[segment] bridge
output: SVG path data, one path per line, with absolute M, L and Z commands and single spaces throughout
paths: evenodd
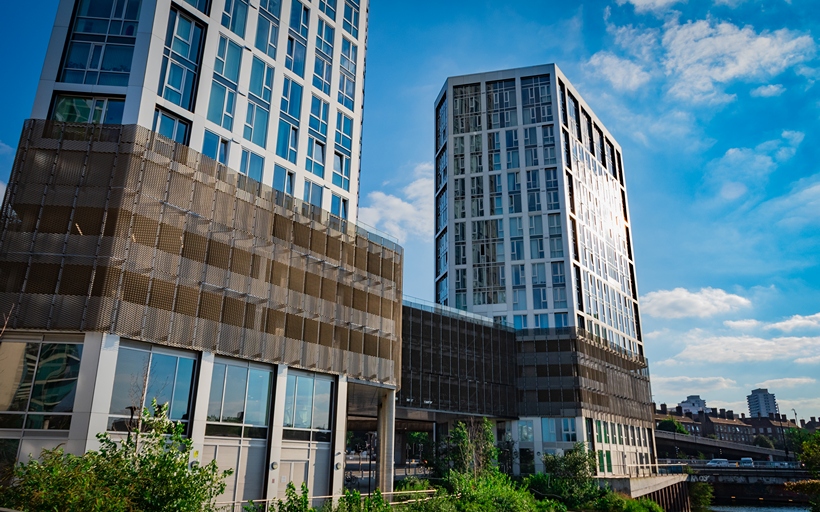
M 715 492 L 715 504 L 757 504 L 761 505 L 772 504 L 808 504 L 808 497 L 795 493 L 787 491 L 783 485 L 787 482 L 792 482 L 811 478 L 809 472 L 803 469 L 791 467 L 782 468 L 772 467 L 739 468 L 735 467 L 723 468 L 700 466 L 693 466 L 688 479 L 691 482 L 703 482 L 711 484 Z
M 787 454 L 782 450 L 772 449 L 726 441 L 656 430 L 655 439 L 658 459 L 680 459 L 702 455 L 707 459 L 717 458 L 738 459 L 745 457 L 750 457 L 757 461 L 788 461 Z

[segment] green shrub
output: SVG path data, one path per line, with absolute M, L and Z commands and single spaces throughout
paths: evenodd
M 663 509 L 656 503 L 647 499 L 633 499 L 627 496 L 613 492 L 608 492 L 592 503 L 583 508 L 591 508 L 598 512 L 663 512 Z
M 604 494 L 594 479 L 595 471 L 595 457 L 593 453 L 587 451 L 583 443 L 577 443 L 574 448 L 563 455 L 552 455 L 548 454 L 542 457 L 545 468 L 545 474 L 530 475 L 523 483 L 531 493 L 538 499 L 548 498 L 559 501 L 570 508 L 576 508 L 584 504 L 595 501 Z
M 692 512 L 710 512 L 714 493 L 712 486 L 710 484 L 702 482 L 689 482 L 689 495 Z
M 74 512 L 107 511 L 146 511 L 211 512 L 216 510 L 214 499 L 225 490 L 224 480 L 232 471 L 219 471 L 214 460 L 206 465 L 190 464 L 192 441 L 184 437 L 182 424 L 171 422 L 167 417 L 167 404 L 159 407 L 154 400 L 152 405 L 156 413 L 150 415 L 147 408 L 143 410 L 136 433 L 121 441 L 113 441 L 107 433 L 97 435 L 101 445 L 99 451 L 91 451 L 79 456 L 64 453 L 62 449 L 44 450 L 40 457 L 15 467 L 11 485 L 0 490 L 0 506 L 28 512 L 50 511 Z

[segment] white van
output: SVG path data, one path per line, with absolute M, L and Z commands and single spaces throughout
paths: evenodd
M 740 459 L 739 463 L 739 467 L 744 468 L 753 468 L 754 466 L 754 462 L 752 458 L 750 457 L 744 457 Z
M 705 465 L 708 467 L 729 467 L 730 465 L 727 459 L 712 459 Z

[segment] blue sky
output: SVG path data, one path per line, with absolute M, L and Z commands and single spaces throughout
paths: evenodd
M 545 1 L 494 2 L 470 0 L 444 2 L 374 0 L 370 9 L 360 219 L 398 236 L 406 248 L 405 294 L 430 300 L 433 294 L 432 198 L 433 102 L 447 76 L 556 62 L 621 144 L 628 187 L 646 346 L 656 400 L 674 403 L 699 393 L 709 405 L 746 411 L 745 396 L 753 387 L 764 386 L 776 394 L 783 413 L 796 409 L 799 417 L 820 416 L 820 145 L 820 100 L 819 17 L 814 0 L 628 0 L 571 2 Z M 10 49 L 0 91 L 9 100 L 0 127 L 0 181 L 8 175 L 22 122 L 29 114 L 56 7 L 56 0 L 6 3 L 0 23 L 0 44 Z

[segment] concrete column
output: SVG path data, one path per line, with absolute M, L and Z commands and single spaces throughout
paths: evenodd
M 334 415 L 335 413 L 333 440 L 333 455 L 331 459 L 332 467 L 331 471 L 330 494 L 335 496 L 343 494 L 344 490 L 344 476 L 347 423 L 347 406 L 348 378 L 343 375 L 338 377 L 335 400 Z M 334 498 L 334 502 L 338 501 Z
M 282 442 L 284 415 L 284 407 L 286 394 L 288 366 L 284 365 L 276 365 L 275 383 L 272 408 L 273 408 L 273 417 L 271 425 L 271 435 L 269 449 L 269 464 L 267 469 L 268 475 L 266 482 L 266 499 L 271 500 L 277 498 L 279 483 L 279 472 L 281 461 Z
M 214 353 L 210 352 L 203 352 L 200 361 L 200 366 L 199 373 L 195 389 L 195 401 L 193 409 L 193 415 L 191 423 L 191 432 L 190 437 L 193 443 L 192 460 L 196 460 L 201 462 L 202 451 L 204 443 L 206 420 L 207 422 L 207 411 L 209 403 L 214 361 Z
M 540 416 L 532 419 L 533 423 L 533 441 L 534 449 L 533 453 L 536 473 L 544 473 L 544 466 L 541 458 L 544 449 L 543 445 L 542 424 Z
M 87 332 L 84 336 L 80 366 L 76 387 L 75 398 L 73 408 L 73 414 L 68 439 L 65 445 L 65 452 L 80 455 L 86 450 L 87 439 L 95 437 L 96 432 L 89 432 L 90 418 L 92 407 L 92 401 L 103 338 L 101 333 Z
M 377 427 L 378 443 L 377 487 L 384 493 L 392 493 L 394 480 L 394 452 L 395 420 L 395 403 L 396 389 L 386 389 L 382 391 L 378 411 Z
M 88 417 L 88 426 L 84 451 L 99 449 L 99 443 L 96 438 L 96 434 L 107 430 L 108 419 L 113 391 L 120 337 L 112 334 L 102 334 L 99 343 L 99 353 L 96 359 L 96 367 L 87 369 L 96 373 L 93 385 L 93 390 Z M 86 337 L 87 342 L 91 337 L 93 347 L 94 334 L 90 333 Z M 78 382 L 77 396 L 81 397 L 81 389 Z

